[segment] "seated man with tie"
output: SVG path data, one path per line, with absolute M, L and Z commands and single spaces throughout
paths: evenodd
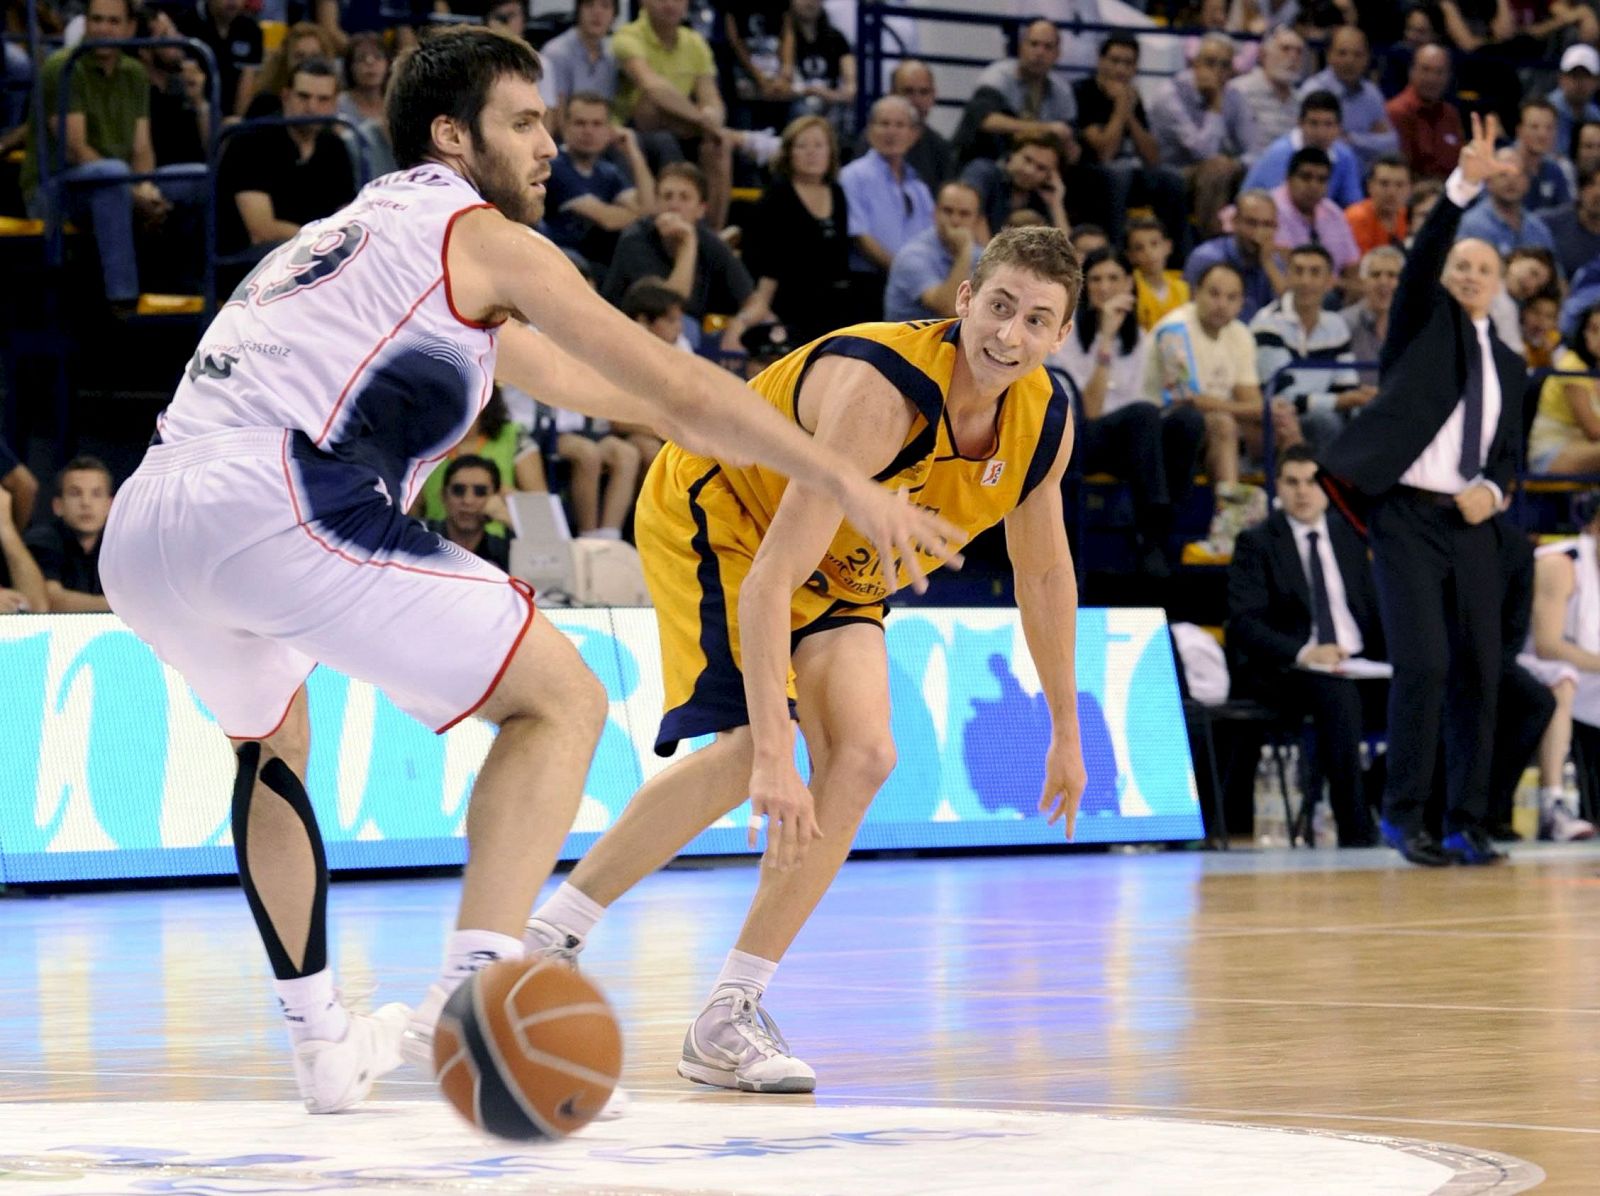
M 1388 707 L 1388 769 L 1382 825 L 1383 837 L 1409 861 L 1426 866 L 1493 863 L 1505 858 L 1487 836 L 1488 796 L 1501 656 L 1502 569 L 1495 515 L 1514 470 L 1525 370 L 1522 360 L 1494 336 L 1488 313 L 1502 286 L 1501 256 L 1486 242 L 1455 237 L 1463 212 L 1493 176 L 1513 167 L 1495 159 L 1496 119 L 1472 116 L 1473 135 L 1442 195 L 1418 233 L 1392 304 L 1388 333 L 1380 354 L 1379 394 L 1322 456 L 1323 481 L 1335 503 L 1369 528 L 1380 613 L 1394 670 Z M 1424 815 L 1441 734 L 1445 750 L 1447 799 L 1442 843 L 1426 828 Z
M 1317 465 L 1308 447 L 1297 444 L 1279 456 L 1275 481 L 1278 507 L 1263 523 L 1239 534 L 1228 576 L 1229 645 L 1235 654 L 1235 690 L 1281 711 L 1312 716 L 1318 769 L 1327 782 L 1340 846 L 1371 846 L 1378 842 L 1361 788 L 1360 747 L 1364 728 L 1363 699 L 1368 694 L 1376 712 L 1384 688 L 1377 682 L 1357 682 L 1330 672 L 1350 657 L 1383 658 L 1383 639 L 1370 563 L 1358 535 L 1338 513 L 1328 516 L 1328 498 L 1317 482 Z

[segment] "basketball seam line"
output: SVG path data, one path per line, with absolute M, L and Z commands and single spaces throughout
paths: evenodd
M 481 984 L 473 983 L 472 996 L 475 1017 L 478 1022 L 481 1036 L 501 1078 L 503 1086 L 533 1124 L 548 1137 L 556 1139 L 566 1136 L 548 1122 L 528 1100 L 511 1072 L 487 1017 L 483 992 Z
M 592 1016 L 609 1016 L 611 1012 L 609 1005 L 603 1002 L 585 1002 L 568 1004 L 534 1014 L 517 1016 L 508 1019 L 519 1031 L 565 1017 Z

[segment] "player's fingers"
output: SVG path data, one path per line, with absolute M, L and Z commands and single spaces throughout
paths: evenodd
M 759 834 L 763 821 L 761 813 L 753 811 L 747 825 L 747 839 L 748 845 L 752 850 L 756 849 Z
M 926 591 L 928 583 L 926 573 L 918 553 L 908 545 L 908 550 L 902 558 L 907 575 L 907 581 L 913 591 L 920 594 Z
M 892 538 L 876 538 L 874 542 L 874 547 L 881 565 L 881 570 L 887 594 L 892 595 L 899 589 L 897 545 Z

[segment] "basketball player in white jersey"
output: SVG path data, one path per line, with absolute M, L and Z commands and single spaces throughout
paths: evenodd
M 886 493 L 711 364 L 674 352 L 596 297 L 556 247 L 527 228 L 539 218 L 555 146 L 542 123 L 538 58 L 524 43 L 478 28 L 435 36 L 397 67 L 386 113 L 400 171 L 373 182 L 344 210 L 308 226 L 260 263 L 207 329 L 142 465 L 121 490 L 106 531 L 100 566 L 111 607 L 188 681 L 238 749 L 232 828 L 241 881 L 268 954 L 293 1044 L 294 1073 L 308 1110 L 333 1113 L 362 1099 L 376 1078 L 399 1065 L 410 1010 L 396 1003 L 364 1016 L 342 1006 L 326 956 L 326 858 L 304 782 L 309 737 L 304 682 L 317 662 L 377 685 L 401 708 L 440 732 L 474 714 L 500 729 L 475 782 L 467 818 L 469 861 L 441 978 L 409 1030 L 415 1053 L 426 1058 L 439 1005 L 467 975 L 497 958 L 520 958 L 522 925 L 574 819 L 608 699 L 571 644 L 535 611 L 530 590 L 405 515 L 428 469 L 468 432 L 498 377 L 556 406 L 641 425 L 736 462 L 757 461 L 831 492 L 882 550 L 914 563 L 918 544 L 953 552 L 955 529 Z

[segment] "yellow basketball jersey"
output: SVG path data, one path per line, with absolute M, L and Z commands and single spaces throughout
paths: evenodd
M 892 488 L 907 490 L 914 502 L 938 513 L 972 537 L 996 523 L 1022 502 L 1053 465 L 1070 417 L 1069 397 L 1041 367 L 1008 388 L 999 401 L 995 449 L 983 459 L 959 456 L 944 412 L 959 346 L 960 320 L 857 324 L 826 336 L 784 356 L 749 384 L 787 417 L 795 419 L 800 389 L 811 367 L 824 356 L 843 356 L 867 362 L 891 382 L 918 409 L 901 451 L 876 480 Z M 819 595 L 854 605 L 881 602 L 887 593 L 876 551 L 848 524 L 843 524 L 807 587 Z M 764 534 L 770 524 L 789 479 L 762 467 L 724 467 L 726 481 Z M 935 568 L 933 559 L 923 558 L 924 570 Z

